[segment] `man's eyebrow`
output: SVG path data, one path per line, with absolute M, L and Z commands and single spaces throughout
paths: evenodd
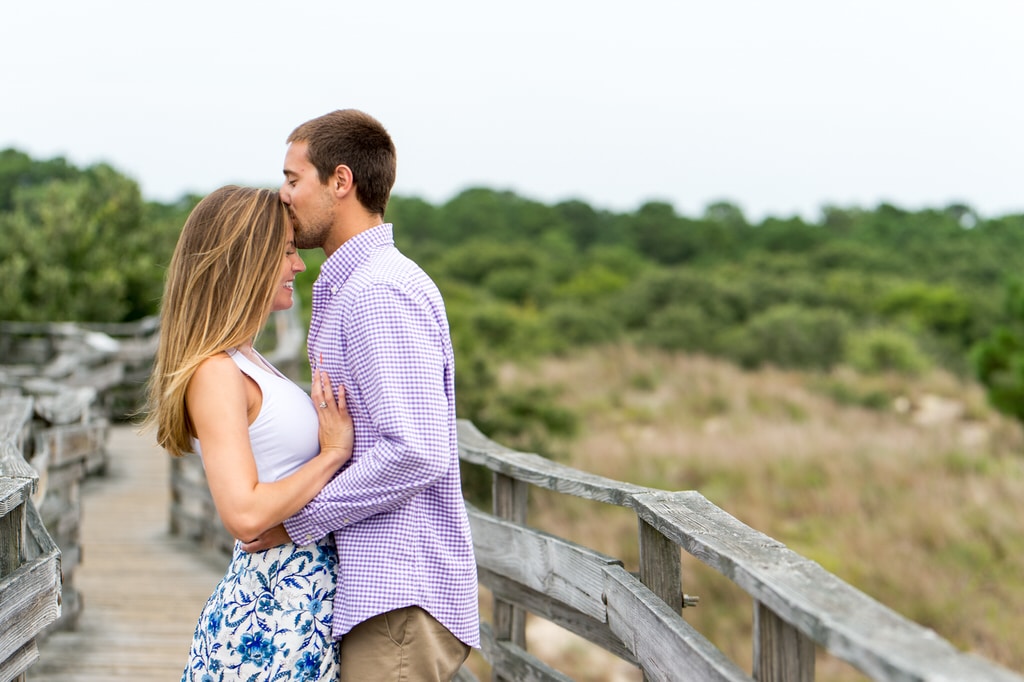
M 297 178 L 297 173 L 291 170 L 287 169 L 283 169 L 282 173 L 286 176 L 296 176 Z

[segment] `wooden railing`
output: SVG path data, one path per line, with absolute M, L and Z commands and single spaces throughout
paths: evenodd
M 137 404 L 136 394 L 148 375 L 147 364 L 152 362 L 152 351 L 133 351 L 131 338 L 152 336 L 152 321 L 126 326 L 127 342 L 122 342 L 97 329 L 75 324 L 0 322 L 0 680 L 20 679 L 38 656 L 38 646 L 53 630 L 74 628 L 83 607 L 74 577 L 81 560 L 81 485 L 87 475 L 103 473 L 106 466 L 106 441 L 110 418 L 124 416 L 117 404 Z M 131 395 L 123 400 L 117 396 L 126 391 Z
M 802 682 L 813 680 L 818 646 L 876 680 L 923 681 L 943 680 L 1024 682 L 1023 677 L 981 658 L 961 652 L 934 632 L 906 619 L 771 538 L 739 522 L 695 491 L 673 492 L 642 487 L 585 473 L 533 454 L 513 451 L 489 440 L 469 422 L 460 419 L 458 440 L 461 461 L 493 471 L 491 513 L 468 505 L 480 580 L 495 598 L 490 622 L 482 623 L 482 653 L 491 666 L 494 681 L 568 682 L 570 678 L 531 654 L 526 647 L 526 613 L 544 618 L 639 667 L 647 680 Z M 639 569 L 637 576 L 625 569 L 622 561 L 526 525 L 529 487 L 533 486 L 635 511 L 638 525 Z M 686 622 L 681 611 L 696 600 L 684 595 L 681 580 L 681 549 L 734 582 L 751 597 L 754 616 L 753 670 L 750 675 Z M 219 523 L 197 456 L 187 456 L 173 461 L 171 525 L 175 533 L 229 553 L 234 541 Z M 460 679 L 473 679 L 465 670 Z
M 23 680 L 26 671 L 38 657 L 37 641 L 48 627 L 61 616 L 61 564 L 60 551 L 43 524 L 32 497 L 38 491 L 39 476 L 24 458 L 33 410 L 33 399 L 8 395 L 0 397 L 0 680 Z
M 961 652 L 931 630 L 911 622 L 770 537 L 748 527 L 694 491 L 673 492 L 641 487 L 581 472 L 536 455 L 513 451 L 487 439 L 468 421 L 459 425 L 459 447 L 462 460 L 493 471 L 493 514 L 469 508 L 481 584 L 494 594 L 493 623 L 483 625 L 484 651 L 496 680 L 564 681 L 569 679 L 526 651 L 525 612 L 546 619 L 639 666 L 648 680 L 687 680 L 799 682 L 813 680 L 816 647 L 821 647 L 876 680 L 1023 681 L 1021 676 L 978 657 Z M 626 571 L 620 561 L 525 525 L 529 486 L 632 509 L 638 520 L 639 576 Z M 740 586 L 752 599 L 754 619 L 752 676 L 743 671 L 682 618 L 681 549 Z
M 459 422 L 459 448 L 462 461 L 493 472 L 493 509 L 485 511 L 469 506 L 480 580 L 494 598 L 491 620 L 482 624 L 483 654 L 491 666 L 493 680 L 566 681 L 570 678 L 526 650 L 526 613 L 546 619 L 637 666 L 647 680 L 758 680 L 765 682 L 814 680 L 815 653 L 821 648 L 876 680 L 954 680 L 1024 682 L 1024 678 L 989 661 L 960 651 L 933 631 L 913 623 L 773 539 L 741 523 L 695 491 L 662 491 L 591 475 L 533 454 L 514 451 L 493 442 L 465 420 Z M 83 424 L 89 378 L 77 370 L 61 379 L 82 391 L 76 419 L 74 402 L 56 398 L 47 407 L 48 386 L 24 379 L 38 396 L 8 396 L 0 400 L 0 547 L 0 680 L 12 677 L 7 671 L 24 670 L 34 657 L 34 637 L 60 615 L 60 553 L 46 532 L 73 520 L 42 523 L 30 498 L 34 489 L 54 487 L 53 453 L 62 441 L 53 434 Z M 531 486 L 627 509 L 636 514 L 639 557 L 637 574 L 626 570 L 622 561 L 529 526 L 526 511 Z M 682 593 L 682 557 L 698 559 L 749 594 L 753 612 L 753 670 L 748 673 L 688 624 L 681 614 L 694 601 Z M 171 531 L 229 552 L 233 541 L 218 523 L 198 457 L 192 456 L 173 461 Z M 132 376 L 126 391 L 137 393 L 152 350 L 153 328 L 104 329 L 103 334 L 126 337 L 131 359 L 108 375 Z M 74 363 L 51 360 L 46 366 L 50 382 Z M 45 450 L 51 458 L 42 483 L 34 473 Z M 36 350 L 52 354 L 51 340 L 35 340 Z M 68 609 L 69 580 L 64 566 L 64 611 Z M 109 405 L 110 385 L 96 396 L 100 404 Z M 87 437 L 66 439 L 90 450 Z M 87 455 L 73 455 L 84 459 L 72 468 L 85 471 Z M 31 337 L 34 330 L 20 327 L 20 332 Z M 459 679 L 473 679 L 465 669 Z

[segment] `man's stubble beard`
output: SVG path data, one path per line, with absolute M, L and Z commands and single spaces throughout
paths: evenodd
M 295 234 L 295 244 L 297 249 L 309 249 L 322 248 L 330 231 L 330 224 L 325 222 L 319 222 L 308 226 L 300 222 L 293 216 L 291 217 Z

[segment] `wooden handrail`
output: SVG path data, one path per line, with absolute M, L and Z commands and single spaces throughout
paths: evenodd
M 30 666 L 38 657 L 37 639 L 61 614 L 61 582 L 60 551 L 44 527 L 32 499 L 38 482 L 38 475 L 23 457 L 26 432 L 33 410 L 33 399 L 22 397 L 2 397 L 0 401 L 0 625 L 0 680 L 21 680 Z
M 528 665 L 533 679 L 554 680 L 561 678 L 527 661 L 521 634 L 496 625 L 511 612 L 528 612 L 547 619 L 641 667 L 647 680 L 744 680 L 775 681 L 813 680 L 816 645 L 876 680 L 956 680 L 1022 682 L 1024 677 L 979 657 L 964 653 L 932 631 L 903 617 L 772 538 L 743 524 L 695 491 L 674 492 L 642 487 L 582 472 L 534 454 L 513 451 L 489 440 L 471 422 L 459 421 L 460 458 L 493 471 L 495 480 L 494 515 L 471 509 L 471 521 L 482 583 L 494 593 L 496 610 L 493 639 L 484 646 L 485 655 L 495 666 L 494 679 L 519 679 L 507 672 Z M 524 525 L 526 493 L 521 489 L 513 501 L 499 490 L 515 490 L 520 483 L 634 510 L 639 520 L 640 578 L 625 571 L 620 562 Z M 735 583 L 752 598 L 754 607 L 754 669 L 749 677 L 682 619 L 679 561 L 680 548 Z

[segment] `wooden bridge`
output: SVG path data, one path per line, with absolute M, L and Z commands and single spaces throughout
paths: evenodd
M 515 452 L 489 440 L 468 422 L 459 422 L 459 449 L 463 462 L 492 472 L 492 510 L 469 508 L 480 579 L 494 598 L 488 621 L 482 624 L 483 653 L 492 681 L 570 682 L 571 678 L 526 650 L 526 617 L 544 619 L 591 642 L 632 665 L 644 680 L 806 682 L 815 679 L 816 652 L 825 651 L 876 680 L 921 681 L 1024 682 L 1024 677 L 984 659 L 961 652 L 934 632 L 906 619 L 775 540 L 747 526 L 694 491 L 662 491 L 595 476 L 529 453 Z M 89 424 L 74 422 L 42 397 L 33 410 L 44 417 L 32 447 L 27 447 L 25 398 L 5 399 L 0 390 L 0 407 L 11 406 L 9 418 L 0 408 L 0 681 L 174 680 L 180 675 L 197 614 L 228 562 L 222 529 L 215 522 L 197 458 L 176 459 L 173 470 L 166 456 L 127 426 L 103 426 L 103 475 L 87 478 L 79 490 L 72 474 L 88 469 L 85 456 L 64 456 L 64 442 L 95 443 Z M 627 508 L 637 517 L 639 572 L 628 572 L 621 561 L 528 526 L 526 511 L 531 487 Z M 690 603 L 681 584 L 681 559 L 702 561 L 750 595 L 753 615 L 753 670 L 744 670 L 687 623 L 682 614 Z M 27 493 L 43 485 L 27 461 L 49 478 L 47 500 L 58 499 L 66 511 L 37 513 Z M 59 616 L 52 599 L 59 586 L 66 626 L 44 632 Z M 53 566 L 58 556 L 63 585 L 55 585 Z M 459 680 L 477 679 L 467 666 Z M 55 533 L 61 552 L 44 535 Z M 58 480 L 69 488 L 58 495 Z
M 186 663 L 191 637 L 201 609 L 228 564 L 228 557 L 219 553 L 198 551 L 193 543 L 168 534 L 169 472 L 168 456 L 156 447 L 151 438 L 139 436 L 134 427 L 123 425 L 109 428 L 105 474 L 88 478 L 82 487 L 82 560 L 74 579 L 83 604 L 75 629 L 56 631 L 42 643 L 39 660 L 27 671 L 30 682 L 130 682 L 179 680 Z

